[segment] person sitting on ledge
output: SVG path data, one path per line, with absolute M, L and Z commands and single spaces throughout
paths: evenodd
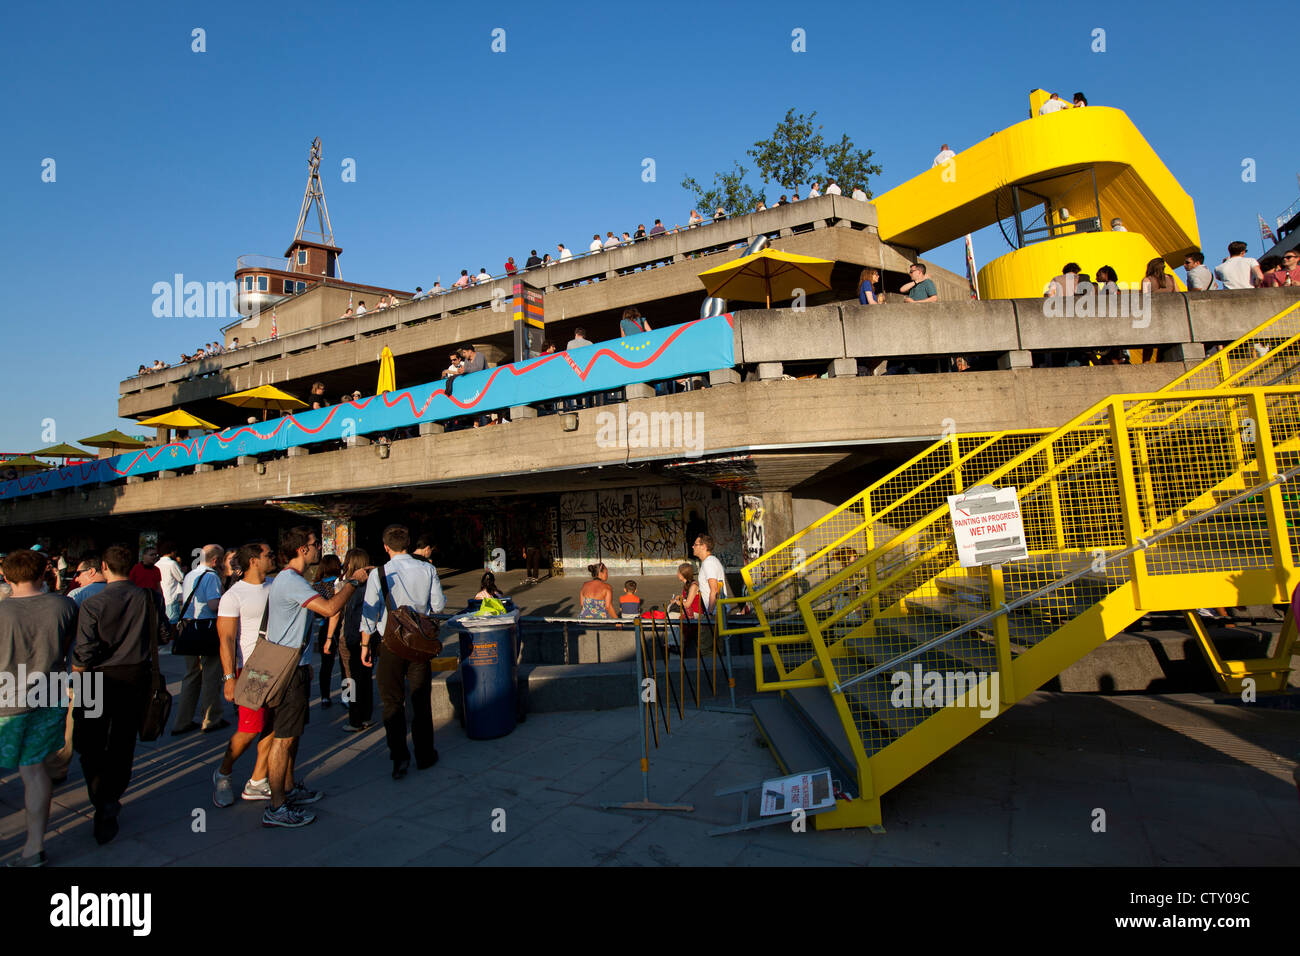
M 912 280 L 900 287 L 900 292 L 905 293 L 907 297 L 905 301 L 909 304 L 925 303 L 938 301 L 937 288 L 933 280 L 926 277 L 926 267 L 921 263 L 915 263 L 909 267 L 909 274 Z
M 612 619 L 619 616 L 614 604 L 612 587 L 607 583 L 608 569 L 602 562 L 587 566 L 592 579 L 583 585 L 579 593 L 580 605 L 579 618 Z

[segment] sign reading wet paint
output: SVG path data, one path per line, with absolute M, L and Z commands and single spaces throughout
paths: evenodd
M 1014 487 L 997 489 L 989 485 L 977 485 L 961 495 L 949 496 L 948 502 L 960 563 L 964 567 L 999 565 L 1028 558 L 1028 554 L 1017 491 Z

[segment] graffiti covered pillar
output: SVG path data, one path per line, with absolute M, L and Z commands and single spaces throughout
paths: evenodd
M 321 523 L 321 550 L 323 555 L 333 554 L 342 559 L 353 546 L 356 538 L 355 521 L 348 518 L 322 518 Z
M 750 539 L 748 524 L 746 529 L 747 543 L 747 561 L 752 561 L 772 548 L 789 539 L 797 530 L 794 525 L 792 495 L 788 492 L 764 492 L 761 497 L 760 513 L 758 517 L 758 552 L 752 556 L 748 554 Z M 754 499 L 746 497 L 747 502 Z

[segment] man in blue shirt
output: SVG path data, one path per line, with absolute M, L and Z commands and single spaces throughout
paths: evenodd
M 204 656 L 190 655 L 185 656 L 187 669 L 175 707 L 173 737 L 199 729 L 200 723 L 195 721 L 196 707 L 202 707 L 202 729 L 205 733 L 214 732 L 229 726 L 229 721 L 222 716 L 221 683 L 221 662 L 218 654 Z M 215 634 L 215 621 L 222 592 L 221 579 L 217 569 L 224 556 L 224 548 L 210 543 L 202 549 L 202 563 L 185 575 L 182 585 L 181 619 L 210 621 Z
M 326 601 L 303 577 L 308 568 L 319 563 L 321 552 L 316 533 L 311 528 L 299 526 L 285 533 L 281 546 L 283 569 L 274 579 L 268 597 L 266 640 L 303 651 L 309 639 L 314 614 L 329 618 L 341 611 L 354 588 L 361 586 L 369 569 L 359 569 L 353 577 L 342 581 L 333 599 Z M 321 794 L 300 784 L 291 787 L 298 742 L 307 721 L 311 673 L 310 665 L 301 663 L 276 707 L 268 709 L 268 721 L 273 728 L 273 739 L 268 756 L 268 771 L 272 805 L 263 813 L 262 826 L 303 827 L 314 821 L 315 815 L 300 808 L 320 799 Z
M 383 545 L 390 559 L 384 566 L 371 572 L 366 587 L 361 624 L 362 666 L 369 666 L 372 658 L 372 643 L 384 633 L 388 614 L 379 579 L 380 573 L 386 576 L 393 607 L 409 606 L 420 614 L 440 613 L 446 605 L 435 566 L 418 560 L 409 554 L 410 532 L 404 525 L 390 525 L 383 533 Z M 403 779 L 409 770 L 410 754 L 407 745 L 405 702 L 406 683 L 409 678 L 414 713 L 411 734 L 417 768 L 426 769 L 437 763 L 438 753 L 434 746 L 431 700 L 431 668 L 429 662 L 413 663 L 385 650 L 379 657 L 377 678 L 381 699 L 386 738 L 394 765 L 393 779 Z

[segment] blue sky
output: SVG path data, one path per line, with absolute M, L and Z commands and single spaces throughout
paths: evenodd
M 346 279 L 407 289 L 484 265 L 495 274 L 506 258 L 566 245 L 581 251 L 595 231 L 634 229 L 638 222 L 684 222 L 692 200 L 678 185 L 686 173 L 706 182 L 772 129 L 788 108 L 817 112 L 829 140 L 845 132 L 884 169 L 871 188 L 878 194 L 929 166 L 942 141 L 960 149 L 1027 116 L 1027 92 L 1036 85 L 1125 109 L 1195 201 L 1206 258 L 1221 257 L 1228 241 L 1243 238 L 1259 254 L 1258 212 L 1270 221 L 1299 195 L 1296 108 L 1258 96 L 1284 69 L 1263 29 L 1222 28 L 1222 5 L 1188 4 L 1175 9 L 1132 4 L 986 4 L 976 19 L 967 3 L 882 8 L 853 3 L 776 4 L 745 4 L 398 4 L 314 3 L 305 7 L 235 3 L 9 3 L 0 40 L 5 147 L 0 157 L 0 273 L 9 297 L 0 362 L 11 412 L 0 420 L 0 452 L 39 447 L 44 419 L 53 419 L 61 442 L 116 426 L 117 383 L 143 362 L 176 357 L 217 336 L 216 320 L 153 318 L 151 286 L 180 272 L 190 281 L 229 280 L 240 253 L 282 254 L 293 235 L 311 138 L 322 137 L 324 186 Z M 998 233 L 975 237 L 979 264 L 1008 251 Z M 928 255 L 943 266 L 964 269 L 956 243 Z M 206 53 L 192 52 L 192 29 L 206 31 Z M 56 160 L 56 182 L 41 182 L 44 158 Z M 345 157 L 356 162 L 356 182 L 340 181 Z M 795 28 L 806 31 L 806 53 L 791 51 Z M 645 157 L 656 160 L 656 182 L 641 180 Z M 506 52 L 490 50 L 495 28 L 505 29 Z M 1092 52 L 1094 28 L 1105 29 L 1106 52 Z M 1245 158 L 1255 160 L 1255 182 L 1241 180 Z

